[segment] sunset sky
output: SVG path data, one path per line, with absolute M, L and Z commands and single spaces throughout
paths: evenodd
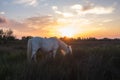
M 103 37 L 112 38 L 120 38 L 120 0 L 0 0 L 0 29 L 12 29 L 16 37 L 19 38 L 23 36 L 34 36 L 49 37 L 54 36 L 61 37 L 65 36 L 70 37 L 88 37 L 105 38 Z

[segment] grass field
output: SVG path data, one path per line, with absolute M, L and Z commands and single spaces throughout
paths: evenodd
M 86 41 L 72 42 L 67 44 L 73 45 L 72 46 L 73 50 L 73 54 L 72 55 L 62 56 L 62 55 L 58 53 L 55 59 L 43 60 L 39 61 L 36 65 L 36 63 L 29 64 L 27 63 L 26 54 L 26 49 L 27 42 L 23 41 L 14 41 L 6 44 L 0 44 L 0 80 L 120 80 L 120 41 Z

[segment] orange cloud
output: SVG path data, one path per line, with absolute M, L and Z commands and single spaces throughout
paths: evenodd
M 31 17 L 26 19 L 22 22 L 19 22 L 14 20 L 10 20 L 10 19 L 4 17 L 0 17 L 0 27 L 4 29 L 5 28 L 9 28 L 13 30 L 15 35 L 18 37 L 27 36 L 44 36 L 49 37 L 47 36 L 52 36 L 56 35 L 55 32 L 56 29 L 59 24 L 57 22 L 52 16 L 39 16 L 35 17 Z M 3 22 L 4 24 L 4 25 L 2 24 Z
M 38 16 L 36 17 L 32 17 L 28 18 L 25 20 L 25 24 L 29 25 L 28 26 L 28 27 L 32 27 L 36 29 L 41 29 L 46 27 L 51 26 L 57 25 L 57 23 L 55 19 L 51 16 Z
M 0 24 L 7 23 L 8 21 L 5 17 L 1 16 L 0 17 Z

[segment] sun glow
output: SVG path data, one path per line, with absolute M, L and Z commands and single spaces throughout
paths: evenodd
M 69 37 L 74 37 L 75 33 L 76 35 L 76 30 L 72 27 L 63 27 L 65 28 L 60 28 L 59 31 L 61 36 L 64 37 L 64 36 Z

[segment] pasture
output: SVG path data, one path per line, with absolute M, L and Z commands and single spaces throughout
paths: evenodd
M 26 54 L 26 49 L 27 41 L 21 41 L 17 40 L 19 41 L 13 41 L 9 42 L 6 44 L 0 44 L 0 80 L 120 80 L 120 41 L 86 41 L 68 42 L 72 47 L 73 49 L 73 54 L 64 56 L 60 54 L 59 55 L 59 51 L 56 53 L 58 53 L 55 59 L 50 59 L 46 60 L 42 59 L 41 61 L 41 56 L 38 55 L 38 60 L 40 60 L 36 65 L 36 63 L 29 64 L 27 63 Z

